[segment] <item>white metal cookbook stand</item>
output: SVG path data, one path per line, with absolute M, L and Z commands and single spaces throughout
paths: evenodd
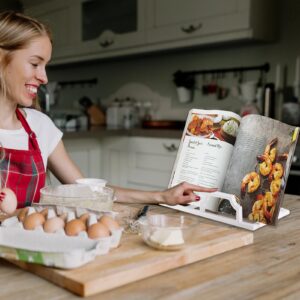
M 191 202 L 188 206 L 178 205 L 174 206 L 164 205 L 173 209 L 189 213 L 195 215 L 213 220 L 249 230 L 254 231 L 266 225 L 266 224 L 259 222 L 252 222 L 248 220 L 243 218 L 242 207 L 237 201 L 235 195 L 219 192 L 215 192 L 213 193 L 199 193 L 202 199 L 198 202 Z M 215 197 L 229 200 L 231 205 L 236 212 L 235 216 L 209 210 L 205 207 L 207 201 L 203 201 L 205 197 Z M 279 219 L 280 219 L 290 214 L 290 210 L 281 207 L 279 214 Z

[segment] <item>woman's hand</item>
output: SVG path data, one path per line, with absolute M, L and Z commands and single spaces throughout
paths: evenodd
M 213 192 L 217 191 L 217 188 L 207 188 L 192 184 L 185 182 L 183 182 L 179 184 L 162 192 L 161 191 L 162 203 L 170 205 L 182 204 L 186 204 L 190 202 L 199 201 L 200 197 L 193 192 Z

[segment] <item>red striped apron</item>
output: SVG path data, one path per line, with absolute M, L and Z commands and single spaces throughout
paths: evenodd
M 45 186 L 46 174 L 43 161 L 35 133 L 31 129 L 22 113 L 17 108 L 16 114 L 22 125 L 28 135 L 28 150 L 20 150 L 4 148 L 0 149 L 4 151 L 4 158 L 0 163 L 0 173 L 1 187 L 7 187 L 12 189 L 16 194 L 18 201 L 18 208 L 31 205 L 32 202 L 38 202 L 40 198 L 40 189 Z

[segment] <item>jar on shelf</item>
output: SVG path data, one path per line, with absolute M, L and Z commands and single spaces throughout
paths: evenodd
M 122 127 L 121 118 L 121 101 L 117 98 L 108 106 L 106 114 L 107 114 L 106 119 L 107 127 L 111 129 L 116 129 Z

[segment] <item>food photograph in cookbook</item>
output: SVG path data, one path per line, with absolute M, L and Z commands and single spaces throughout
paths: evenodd
M 198 113 L 192 113 L 189 120 L 188 119 L 187 135 L 205 137 L 205 138 L 216 139 L 230 143 L 234 145 L 238 128 L 240 123 L 239 119 L 229 115 L 213 114 L 207 114 L 203 115 Z
M 192 109 L 189 113 L 169 185 L 173 186 L 183 181 L 208 187 L 217 187 L 220 191 L 236 196 L 243 209 L 243 217 L 251 222 L 261 222 L 267 224 L 276 224 L 294 152 L 300 129 L 260 115 L 249 115 L 242 118 L 233 112 L 225 111 Z M 216 201 L 212 196 L 210 201 Z M 212 205 L 209 209 L 216 206 Z
M 249 115 L 242 119 L 237 138 L 230 161 L 223 186 L 223 192 L 234 194 L 238 196 L 241 202 L 243 209 L 243 216 L 251 221 L 256 221 L 268 224 L 276 224 L 280 208 L 282 204 L 284 193 L 299 132 L 299 128 L 288 125 L 276 120 L 257 115 Z

